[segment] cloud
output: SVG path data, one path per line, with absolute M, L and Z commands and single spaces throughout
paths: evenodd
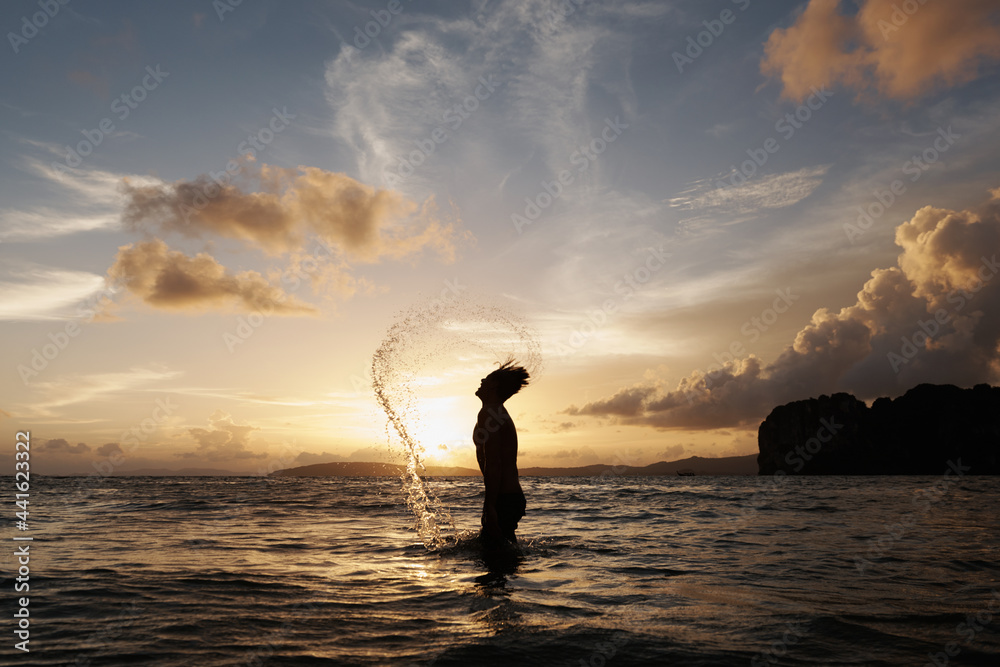
M 104 279 L 96 274 L 32 265 L 18 267 L 16 272 L 17 282 L 0 281 L 0 320 L 19 321 L 60 319 L 68 316 L 70 307 L 101 290 L 104 285 Z
M 671 207 L 687 211 L 710 212 L 723 212 L 746 214 L 788 207 L 808 197 L 820 184 L 830 165 L 822 165 L 813 167 L 806 167 L 796 171 L 763 176 L 747 180 L 738 172 L 732 172 L 746 183 L 732 185 L 729 179 L 735 176 L 727 175 L 722 178 L 698 181 L 669 201 Z
M 668 447 L 655 455 L 657 460 L 672 461 L 677 460 L 684 454 L 686 450 L 683 443 Z
M 85 215 L 69 212 L 63 213 L 47 207 L 38 207 L 31 210 L 10 210 L 2 213 L 2 220 L 4 227 L 0 232 L 0 240 L 24 240 L 44 238 L 94 230 L 115 228 L 119 224 L 118 216 L 111 212 L 103 214 Z
M 117 454 L 124 454 L 118 442 L 109 442 L 97 448 L 96 453 L 102 456 L 111 456 Z
M 590 403 L 581 408 L 571 407 L 566 410 L 566 414 L 575 415 L 608 416 L 628 416 L 636 414 L 641 408 L 645 400 L 656 391 L 653 387 L 638 386 L 621 390 L 611 397 L 607 399 Z
M 367 182 L 387 183 L 400 176 L 405 188 L 432 187 L 433 175 L 452 168 L 443 153 L 467 155 L 470 164 L 504 164 L 501 173 L 528 157 L 528 173 L 540 167 L 553 174 L 565 168 L 570 155 L 602 127 L 604 116 L 610 108 L 626 118 L 639 106 L 633 82 L 631 48 L 637 33 L 674 9 L 655 3 L 632 5 L 523 0 L 486 4 L 473 21 L 466 15 L 448 19 L 408 13 L 406 31 L 362 51 L 347 45 L 326 66 L 326 97 L 336 114 L 331 133 L 354 151 L 359 172 Z M 437 129 L 447 138 L 418 164 L 412 176 L 399 167 Z M 600 119 L 589 117 L 597 89 L 605 102 Z M 481 82 L 491 81 L 489 97 Z
M 576 463 L 582 465 L 588 465 L 596 462 L 600 460 L 596 452 L 588 445 L 579 449 L 575 448 L 570 450 L 564 449 L 557 451 L 549 457 L 560 460 L 566 460 L 565 463 Z M 588 463 L 581 463 L 584 461 Z
M 315 314 L 318 309 L 291 297 L 273 284 L 276 277 L 307 276 L 315 292 L 330 296 L 350 297 L 360 290 L 371 291 L 375 286 L 351 273 L 351 264 L 412 259 L 428 251 L 447 263 L 455 261 L 458 244 L 473 238 L 469 232 L 458 229 L 459 222 L 443 222 L 433 196 L 419 204 L 394 191 L 370 187 L 345 175 L 311 167 L 289 169 L 245 162 L 234 183 L 220 177 L 221 185 L 203 174 L 190 181 L 139 183 L 126 179 L 122 188 L 125 198 L 122 220 L 126 228 L 148 234 L 176 233 L 190 238 L 207 239 L 214 237 L 236 239 L 269 255 L 285 255 L 288 265 L 268 280 L 252 270 L 234 275 L 205 252 L 193 258 L 169 249 L 160 238 L 122 247 L 108 273 L 109 281 L 119 281 L 150 306 L 178 310 L 201 310 L 227 306 L 290 315 Z
M 1000 11 L 995 0 L 962 0 L 922 3 L 893 0 L 861 0 L 859 9 L 855 15 L 840 14 L 840 0 L 812 0 L 788 29 L 776 29 L 765 44 L 761 70 L 764 74 L 781 80 L 784 97 L 800 101 L 810 94 L 813 87 L 841 84 L 865 95 L 872 87 L 880 94 L 893 99 L 911 100 L 938 88 L 957 86 L 977 78 L 984 67 L 1000 59 Z
M 61 376 L 54 380 L 42 382 L 33 382 L 32 387 L 43 396 L 29 407 L 43 415 L 52 415 L 51 409 L 98 399 L 107 400 L 107 395 L 123 392 L 135 393 L 143 386 L 177 377 L 182 373 L 161 368 L 149 368 L 133 367 L 126 371 L 80 375 Z
M 155 240 L 120 247 L 113 264 L 108 270 L 108 282 L 122 285 L 145 303 L 156 308 L 193 311 L 229 306 L 248 311 L 258 310 L 281 315 L 316 314 L 316 309 L 273 286 L 257 272 L 248 270 L 234 275 L 205 252 L 192 258 L 179 251 L 171 251 L 163 241 Z
M 8 412 L 2 409 L 0 409 L 0 421 L 11 418 L 11 414 Z
M 564 421 L 554 426 L 549 429 L 550 431 L 555 433 L 564 432 L 572 430 L 577 427 L 576 423 L 569 421 Z
M 41 451 L 56 453 L 74 455 L 87 453 L 91 451 L 90 447 L 84 443 L 78 443 L 75 445 L 71 445 L 63 438 L 46 440 L 39 448 Z
M 247 163 L 240 175 L 241 184 L 224 182 L 221 187 L 208 176 L 202 175 L 190 181 L 136 185 L 126 181 L 123 188 L 126 200 L 122 218 L 127 228 L 149 232 L 176 232 L 189 237 L 200 238 L 212 235 L 241 240 L 270 254 L 280 254 L 304 248 L 307 235 L 314 235 L 348 259 L 367 262 L 408 257 L 430 250 L 447 262 L 455 259 L 455 243 L 469 235 L 457 230 L 454 224 L 442 222 L 432 197 L 419 206 L 396 192 L 367 186 L 345 175 L 312 167 L 284 168 Z
M 21 168 L 39 178 L 50 190 L 46 200 L 59 202 L 59 206 L 32 206 L 21 209 L 0 209 L 0 221 L 4 227 L 0 231 L 0 240 L 7 241 L 35 240 L 99 229 L 115 229 L 120 227 L 121 185 L 126 175 L 81 165 L 77 168 L 66 167 L 66 150 L 55 144 L 20 138 L 19 142 L 45 154 L 51 161 L 47 162 L 37 157 L 25 157 L 20 160 Z M 145 176 L 131 175 L 126 178 L 135 186 L 151 184 L 156 180 Z
M 821 307 L 772 364 L 765 364 L 753 356 L 709 367 L 708 375 L 697 371 L 682 379 L 672 391 L 656 381 L 623 388 L 610 397 L 566 410 L 567 414 L 614 418 L 621 423 L 647 425 L 659 428 L 709 428 L 751 424 L 762 419 L 777 405 L 826 393 L 849 391 L 863 398 L 900 394 L 920 382 L 949 383 L 964 386 L 1000 380 L 1000 266 L 994 251 L 1000 248 L 1000 189 L 992 191 L 993 198 L 978 211 L 955 211 L 926 206 L 896 229 L 896 243 L 903 249 L 894 267 L 874 270 L 853 304 L 836 312 Z
M 260 428 L 249 425 L 237 425 L 231 415 L 220 410 L 216 410 L 208 419 L 210 427 L 208 429 L 197 427 L 188 429 L 188 433 L 198 444 L 198 449 L 192 452 L 187 452 L 177 455 L 184 458 L 200 458 L 210 461 L 267 457 L 266 453 L 254 453 L 248 449 L 250 434 Z

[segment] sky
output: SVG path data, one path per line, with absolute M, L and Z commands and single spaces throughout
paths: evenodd
M 520 466 L 645 465 L 659 460 L 756 454 L 756 428 L 775 405 L 844 390 L 869 401 L 927 382 L 972 386 L 1000 378 L 1000 7 L 994 0 L 625 1 L 533 0 L 298 2 L 46 3 L 4 2 L 0 17 L 6 38 L 0 71 L 0 422 L 5 432 L 31 431 L 36 473 L 119 475 L 132 470 L 206 468 L 253 474 L 324 461 L 397 461 L 402 450 L 372 389 L 372 359 L 393 331 L 407 346 L 392 361 L 412 392 L 404 409 L 428 463 L 476 467 L 471 437 L 479 380 L 509 354 L 531 354 L 532 383 L 506 404 L 519 429 Z

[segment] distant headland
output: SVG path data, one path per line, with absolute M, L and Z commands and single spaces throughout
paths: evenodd
M 797 401 L 774 408 L 758 429 L 759 474 L 899 475 L 904 474 L 940 475 L 951 469 L 951 474 L 1000 474 L 1000 388 L 982 384 L 969 389 L 948 385 L 920 384 L 896 399 L 878 398 L 870 407 L 850 394 L 840 393 Z
M 611 476 L 649 476 L 676 475 L 680 471 L 693 471 L 695 475 L 755 475 L 757 471 L 756 454 L 744 456 L 712 458 L 696 457 L 670 462 L 660 462 L 645 466 L 632 466 L 601 464 L 578 467 L 521 467 L 519 473 L 523 477 L 540 476 L 592 477 Z M 330 462 L 275 471 L 271 476 L 287 477 L 298 476 L 400 476 L 405 466 L 383 463 L 345 462 Z M 480 476 L 480 471 L 472 468 L 456 467 L 427 466 L 425 476 Z

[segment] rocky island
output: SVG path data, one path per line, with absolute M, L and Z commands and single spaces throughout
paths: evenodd
M 791 474 L 882 475 L 918 474 L 941 475 L 947 470 L 963 474 L 1000 474 L 1000 388 L 982 384 L 969 389 L 948 385 L 921 384 L 895 399 L 879 398 L 870 406 L 846 392 L 790 403 L 774 408 L 758 429 L 758 474 Z

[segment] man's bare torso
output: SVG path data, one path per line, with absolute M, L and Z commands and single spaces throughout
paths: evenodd
M 485 480 L 499 480 L 498 493 L 514 493 L 521 492 L 516 462 L 518 449 L 516 429 L 507 411 L 502 406 L 498 409 L 483 407 L 479 412 L 473 438 L 476 445 L 477 458 Z M 489 466 L 499 466 L 499 471 L 492 471 L 488 476 L 486 468 Z

